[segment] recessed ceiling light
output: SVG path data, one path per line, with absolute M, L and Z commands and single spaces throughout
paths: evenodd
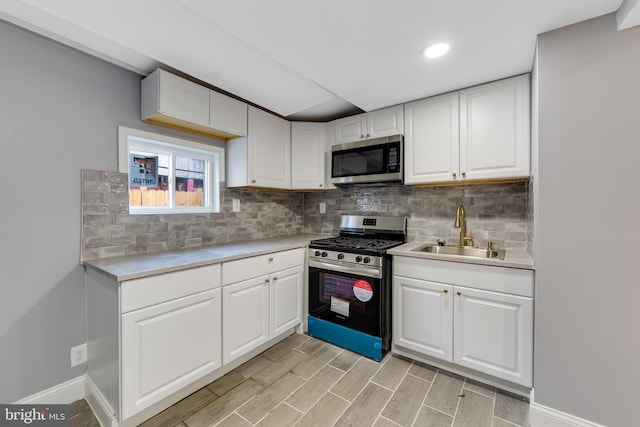
M 423 55 L 428 58 L 436 58 L 441 56 L 445 54 L 449 51 L 450 47 L 448 43 L 437 43 L 428 47 L 423 51 Z

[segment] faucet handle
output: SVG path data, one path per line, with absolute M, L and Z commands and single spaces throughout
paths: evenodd
M 437 239 L 437 242 L 438 246 L 445 246 L 446 242 L 444 239 Z

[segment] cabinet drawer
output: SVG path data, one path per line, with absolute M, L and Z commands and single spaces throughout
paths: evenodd
M 222 269 L 222 281 L 223 285 L 227 285 L 259 276 L 266 276 L 273 272 L 299 266 L 304 264 L 304 259 L 305 249 L 301 248 L 291 250 L 262 255 L 224 263 Z
M 524 296 L 533 297 L 534 293 L 533 271 L 529 270 L 492 266 L 460 263 L 418 258 L 395 256 L 393 264 L 394 275 L 411 278 L 432 281 L 447 284 L 465 286 L 473 288 Z
M 126 281 L 121 284 L 121 314 L 137 309 L 220 287 L 221 279 L 221 264 L 203 266 L 159 275 Z

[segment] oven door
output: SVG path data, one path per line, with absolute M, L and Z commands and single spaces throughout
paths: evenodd
M 383 288 L 382 274 L 363 275 L 370 272 L 350 272 L 348 268 L 339 268 L 342 266 L 324 265 L 322 263 L 309 261 L 309 315 L 371 335 L 378 337 L 383 337 L 384 312 L 381 308 L 381 302 L 386 299 L 384 295 L 389 291 Z

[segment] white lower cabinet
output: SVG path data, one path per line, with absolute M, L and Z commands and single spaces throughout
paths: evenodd
M 394 328 L 393 335 L 394 343 L 418 352 L 443 359 L 451 360 L 453 356 L 453 342 L 452 338 L 453 320 L 452 286 L 428 281 L 396 276 L 394 280 L 392 300 L 394 305 Z
M 122 414 L 125 419 L 205 375 L 221 366 L 221 297 L 219 288 L 126 313 L 122 317 Z
M 304 248 L 286 251 L 264 255 L 223 263 L 223 363 L 229 363 L 282 333 L 302 323 L 302 287 L 304 266 Z
M 441 360 L 526 387 L 532 386 L 533 340 L 533 271 L 449 262 L 396 256 L 394 260 L 393 299 L 393 350 L 401 354 L 404 348 L 416 353 Z
M 299 248 L 227 262 L 128 280 L 119 281 L 99 270 L 87 267 L 87 399 L 99 409 L 98 416 L 104 424 L 117 423 L 126 427 L 137 425 L 243 362 L 237 359 L 253 350 L 256 354 L 284 337 L 302 322 L 302 300 L 305 256 L 305 249 Z
M 224 336 L 223 349 L 223 361 L 227 363 L 268 341 L 269 337 L 269 292 L 268 279 L 258 277 L 223 287 L 224 310 L 223 314 Z
M 492 375 L 525 386 L 531 386 L 533 343 L 533 298 L 525 297 L 464 287 L 455 287 L 454 333 L 454 363 Z

